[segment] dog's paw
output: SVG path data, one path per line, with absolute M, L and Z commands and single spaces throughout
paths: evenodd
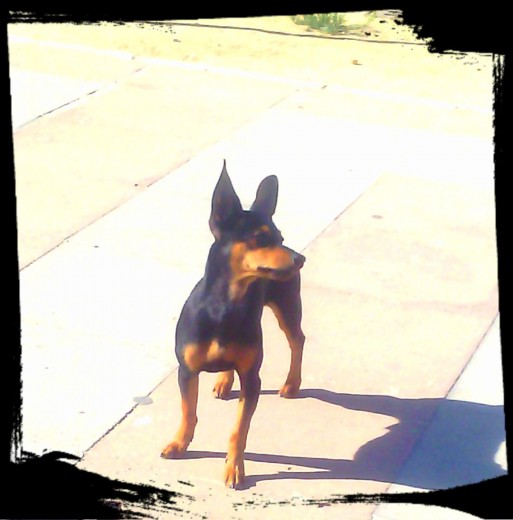
M 245 478 L 244 463 L 243 459 L 241 456 L 240 458 L 230 459 L 227 458 L 225 468 L 224 479 L 225 477 L 225 485 L 229 488 L 235 489 L 239 489 L 243 483 Z
M 174 440 L 163 450 L 161 454 L 161 458 L 170 459 L 179 457 L 185 453 L 188 447 L 188 443 L 182 441 L 178 441 Z
M 279 393 L 280 397 L 289 398 L 294 398 L 298 396 L 300 387 L 300 382 L 298 383 L 286 383 L 280 388 Z
M 226 400 L 230 397 L 231 391 L 231 386 L 227 386 L 221 385 L 216 384 L 213 389 L 213 394 L 215 398 Z
M 234 381 L 233 372 L 224 372 L 219 374 L 213 389 L 213 393 L 214 397 L 226 400 L 230 397 L 232 386 Z

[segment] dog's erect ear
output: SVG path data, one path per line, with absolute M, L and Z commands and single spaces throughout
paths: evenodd
M 278 193 L 278 179 L 274 174 L 263 179 L 258 188 L 255 200 L 251 207 L 251 211 L 259 212 L 269 217 L 273 215 L 276 209 Z
M 219 239 L 222 231 L 226 226 L 228 222 L 242 212 L 242 206 L 226 170 L 226 160 L 224 160 L 222 172 L 213 193 L 211 214 L 209 221 L 210 228 L 214 236 Z

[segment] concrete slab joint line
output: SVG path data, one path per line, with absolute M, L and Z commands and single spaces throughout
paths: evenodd
M 44 117 L 49 116 L 53 117 L 67 110 L 70 110 L 77 106 L 86 103 L 91 96 L 98 95 L 109 92 L 119 87 L 119 82 L 128 77 L 140 73 L 146 67 L 142 66 L 110 81 L 99 82 L 98 86 L 92 88 L 88 91 L 80 94 L 79 96 L 75 97 L 40 114 L 27 121 L 23 122 L 13 129 L 16 132 L 33 122 Z
M 91 450 L 114 430 L 119 425 L 128 418 L 134 411 L 138 407 L 152 404 L 152 399 L 148 396 L 153 393 L 158 387 L 162 385 L 164 381 L 176 374 L 178 367 L 175 367 L 152 388 L 148 393 L 148 395 L 133 398 L 133 405 L 107 430 L 89 446 L 84 451 L 80 456 L 83 459 L 87 454 Z
M 347 87 L 342 85 L 300 80 L 278 76 L 232 68 L 216 66 L 205 63 L 191 63 L 168 59 L 148 57 L 140 57 L 140 59 L 149 64 L 156 64 L 169 67 L 200 72 L 208 72 L 221 75 L 253 79 L 264 81 L 289 85 L 310 90 L 323 90 L 327 88 L 336 92 L 345 93 L 349 93 L 377 99 L 389 100 L 407 103 L 417 104 L 442 108 L 473 111 L 485 114 L 493 114 L 493 108 L 485 109 L 471 105 L 464 105 L 449 103 L 443 101 L 406 95 L 392 94 L 364 89 Z

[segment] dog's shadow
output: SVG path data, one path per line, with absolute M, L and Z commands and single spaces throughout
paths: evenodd
M 505 422 L 503 406 L 495 406 L 462 401 L 432 398 L 418 399 L 405 399 L 382 395 L 363 395 L 339 393 L 321 389 L 303 389 L 296 399 L 314 398 L 334 406 L 340 406 L 351 410 L 375 413 L 395 417 L 399 422 L 388 428 L 388 433 L 361 446 L 356 453 L 353 460 L 294 456 L 246 452 L 244 460 L 303 467 L 314 471 L 280 471 L 276 473 L 246 477 L 245 488 L 250 488 L 260 481 L 286 479 L 313 480 L 322 479 L 349 479 L 394 482 L 424 489 L 440 489 L 476 482 L 506 474 L 505 470 L 493 460 L 499 447 L 505 439 Z M 415 467 L 409 465 L 399 472 L 405 454 L 404 446 L 417 439 L 426 428 L 435 413 L 437 418 L 436 427 L 420 440 L 429 456 L 417 458 Z M 190 451 L 184 456 L 189 459 L 208 458 L 225 458 L 226 454 L 221 452 Z M 262 390 L 261 395 L 275 395 L 278 391 Z M 232 391 L 229 399 L 239 398 L 239 391 Z M 322 428 L 318 433 L 322 437 Z

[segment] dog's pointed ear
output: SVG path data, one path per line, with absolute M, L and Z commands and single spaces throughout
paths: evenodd
M 251 211 L 260 212 L 267 216 L 271 217 L 274 213 L 276 209 L 278 193 L 278 179 L 274 174 L 263 179 L 258 188 L 255 200 L 251 207 Z
M 234 189 L 226 168 L 226 160 L 224 160 L 222 172 L 213 193 L 211 213 L 209 221 L 210 228 L 216 239 L 219 239 L 223 230 L 229 222 L 232 219 L 242 212 L 242 206 L 238 197 Z

